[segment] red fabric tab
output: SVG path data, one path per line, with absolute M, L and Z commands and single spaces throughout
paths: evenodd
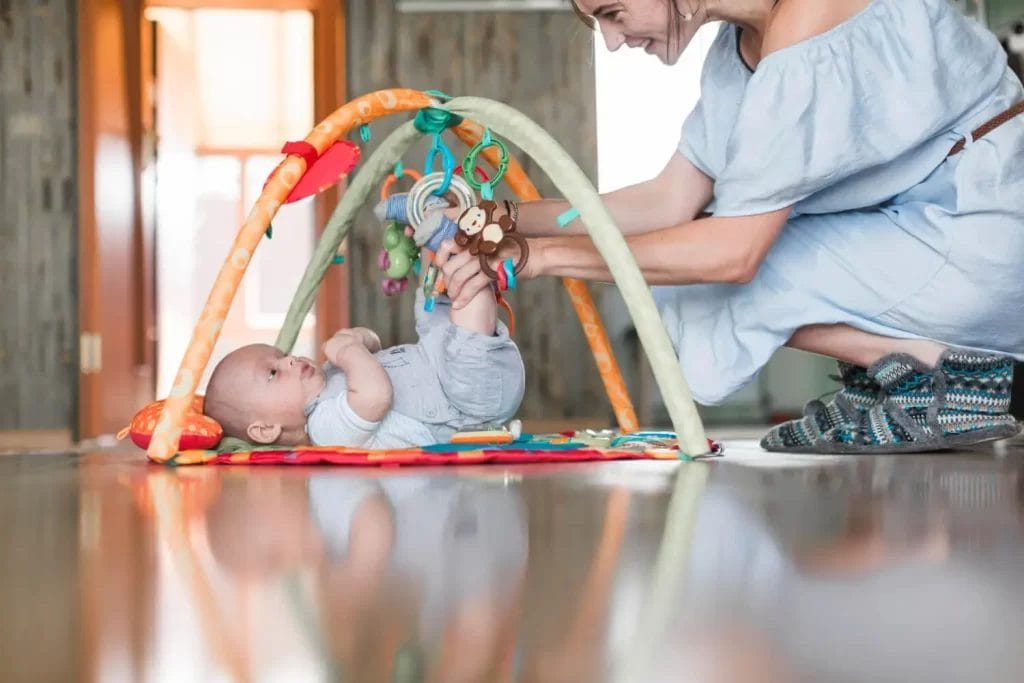
M 287 154 L 292 154 L 300 156 L 306 161 L 307 170 L 313 166 L 320 156 L 316 149 L 311 143 L 304 141 L 293 141 L 286 142 L 282 148 L 281 152 Z

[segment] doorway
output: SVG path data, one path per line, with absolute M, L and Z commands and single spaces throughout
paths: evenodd
M 341 104 L 345 92 L 343 3 L 336 0 L 82 0 L 78 28 L 79 324 L 82 351 L 77 390 L 79 438 L 111 436 L 145 403 L 165 396 L 209 291 L 211 268 L 218 269 L 249 205 L 280 155 L 283 142 L 304 136 Z M 344 188 L 342 183 L 303 203 L 291 205 L 275 220 L 273 238 L 261 246 L 216 353 L 248 341 L 272 340 L 310 249 Z M 348 284 L 344 269 L 336 268 L 325 279 L 297 351 L 307 351 L 348 321 Z M 210 78 L 231 68 L 230 84 Z
M 313 16 L 308 10 L 198 9 L 161 7 L 147 10 L 147 18 L 154 23 L 156 75 L 154 93 L 157 137 L 156 234 L 157 326 L 158 331 L 157 396 L 167 395 L 207 296 L 236 233 L 282 155 L 279 150 L 284 141 L 303 138 L 315 124 L 313 84 Z M 201 392 L 213 367 L 228 351 L 248 343 L 273 343 L 314 246 L 317 218 L 313 199 L 282 206 L 265 241 L 256 252 L 223 327 L 220 341 L 200 386 Z M 297 341 L 296 354 L 316 355 L 316 316 L 311 312 Z

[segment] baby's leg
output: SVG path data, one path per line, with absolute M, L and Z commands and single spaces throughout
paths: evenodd
M 493 292 L 490 288 L 486 288 L 473 297 L 465 306 L 458 310 L 453 309 L 450 298 L 445 294 L 436 295 L 429 311 L 424 304 L 426 300 L 422 289 L 417 290 L 415 305 L 415 313 L 417 333 L 422 339 L 434 328 L 447 326 L 449 323 L 477 333 L 490 336 L 495 333 L 497 318 L 497 303 Z
M 507 326 L 498 320 L 493 299 L 480 298 L 452 316 L 452 320 L 444 327 L 435 327 L 421 337 L 419 344 L 436 373 L 444 398 L 457 415 L 449 425 L 456 429 L 508 422 L 518 410 L 525 390 L 525 370 L 518 347 L 510 337 Z M 489 292 L 485 292 L 487 298 L 494 296 Z
M 495 333 L 497 318 L 497 306 L 496 299 L 492 291 L 488 288 L 481 291 L 470 300 L 467 305 L 460 309 L 450 309 L 450 320 L 454 325 L 485 335 L 490 336 Z

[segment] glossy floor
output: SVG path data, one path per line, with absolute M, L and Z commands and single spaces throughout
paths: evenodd
M 136 454 L 0 456 L 0 681 L 252 681 L 642 683 L 678 682 L 1024 681 L 1024 450 L 894 458 L 770 458 L 747 443 L 728 443 L 728 457 L 710 462 L 392 471 L 280 468 L 165 468 L 145 465 Z

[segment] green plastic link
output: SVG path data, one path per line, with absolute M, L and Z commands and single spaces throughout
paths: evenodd
M 395 163 L 394 173 L 395 177 L 399 179 L 404 178 L 404 168 L 403 164 L 401 160 Z
M 273 237 L 273 228 L 272 224 L 267 226 L 267 228 L 265 232 L 265 235 L 267 239 L 272 239 Z
M 364 124 L 360 126 L 360 135 L 363 142 L 369 142 L 372 138 L 372 133 L 370 128 L 368 124 Z
M 480 142 L 471 149 L 463 161 L 463 174 L 466 181 L 474 190 L 483 191 L 484 183 L 476 178 L 476 168 L 479 154 L 488 147 L 496 147 L 499 151 L 499 163 L 495 175 L 486 184 L 491 188 L 498 184 L 505 174 L 508 168 L 510 157 L 507 147 L 500 139 L 490 139 L 489 131 L 486 131 Z

